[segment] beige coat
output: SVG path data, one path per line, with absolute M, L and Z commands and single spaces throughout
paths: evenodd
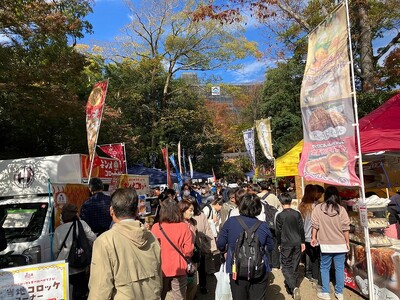
M 112 228 L 98 237 L 94 244 L 90 274 L 89 287 L 90 291 L 88 299 L 92 300 L 113 299 L 117 300 L 136 299 L 160 299 L 162 287 L 161 258 L 161 252 L 159 243 L 152 233 L 143 227 L 139 221 L 126 220 L 121 222 L 114 224 Z
M 192 216 L 194 217 L 192 218 L 196 220 L 197 238 L 197 243 L 199 246 L 202 253 L 209 253 L 213 252 L 217 250 L 215 241 L 213 233 L 209 225 L 208 220 L 204 213 L 202 213 L 198 216 Z

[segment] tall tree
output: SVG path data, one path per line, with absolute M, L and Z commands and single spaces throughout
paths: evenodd
M 282 48 L 276 52 L 281 54 L 288 50 L 305 52 L 305 35 L 315 28 L 334 8 L 338 1 L 330 0 L 307 1 L 287 0 L 230 0 L 228 5 L 217 6 L 209 5 L 200 7 L 195 13 L 195 20 L 203 20 L 207 18 L 219 20 L 228 23 L 232 21 L 242 21 L 241 11 L 243 7 L 248 8 L 251 12 L 251 16 L 259 20 L 266 25 L 270 32 L 274 33 L 279 40 L 284 43 L 286 49 Z M 350 7 L 355 65 L 356 74 L 359 79 L 361 90 L 366 92 L 381 88 L 379 74 L 379 63 L 381 59 L 397 48 L 400 43 L 400 7 L 397 0 L 359 0 L 350 2 Z M 373 49 L 373 43 L 384 36 L 386 43 L 381 47 Z
M 271 117 L 272 140 L 274 152 L 274 156 L 278 157 L 284 154 L 300 140 L 303 134 L 302 127 L 301 114 L 299 102 L 301 81 L 304 70 L 304 64 L 299 57 L 278 63 L 277 67 L 266 72 L 266 79 L 263 88 L 263 103 L 260 108 L 261 114 L 265 117 Z
M 132 14 L 132 22 L 126 28 L 127 37 L 124 41 L 123 47 L 124 53 L 119 49 L 120 55 L 137 60 L 142 58 L 156 60 L 164 63 L 166 74 L 161 101 L 161 107 L 167 100 L 168 93 L 174 92 L 169 90 L 171 80 L 176 72 L 191 70 L 211 70 L 223 66 L 228 66 L 234 60 L 246 57 L 248 55 L 259 55 L 256 43 L 247 41 L 244 35 L 243 28 L 236 24 L 229 27 L 222 27 L 219 22 L 211 20 L 193 23 L 191 11 L 195 9 L 197 3 L 193 0 L 188 1 L 168 0 L 148 0 L 140 2 L 133 1 L 128 4 Z
M 81 0 L 42 1 L 36 0 L 21 1 L 3 0 L 0 6 L 0 33 L 2 37 L 0 44 L 0 118 L 2 122 L 0 137 L 2 141 L 1 155 L 5 157 L 11 157 L 27 155 L 40 155 L 66 153 L 72 151 L 83 151 L 85 143 L 84 112 L 82 103 L 78 101 L 85 62 L 85 57 L 77 52 L 73 46 L 75 39 L 82 37 L 84 33 L 90 32 L 91 26 L 84 18 L 91 11 L 90 2 Z

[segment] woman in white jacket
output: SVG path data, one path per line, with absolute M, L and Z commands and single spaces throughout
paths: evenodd
M 73 220 L 79 219 L 77 207 L 73 204 L 67 204 L 63 206 L 61 214 L 61 219 L 63 223 L 55 229 L 53 240 L 52 249 L 55 260 L 67 260 L 71 247 L 73 238 L 73 234 L 71 231 L 66 239 L 66 237 L 70 228 L 73 224 Z M 86 299 L 88 292 L 88 278 L 86 272 L 87 267 L 81 268 L 77 268 L 69 267 L 69 281 L 72 288 L 72 295 L 71 299 L 76 300 Z M 84 221 L 80 220 L 84 229 L 86 236 L 91 243 L 96 239 L 96 235 L 92 231 L 88 224 Z M 65 239 L 65 247 L 62 246 Z M 78 225 L 76 228 L 78 234 Z

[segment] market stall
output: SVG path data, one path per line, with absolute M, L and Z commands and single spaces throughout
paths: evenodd
M 400 299 L 400 241 L 386 236 L 385 231 L 389 225 L 387 217 L 387 207 L 389 200 L 385 197 L 381 198 L 376 195 L 371 195 L 363 205 L 359 199 L 352 199 L 347 201 L 352 227 L 350 238 L 351 245 L 345 269 L 346 273 L 345 285 L 368 297 L 368 275 L 367 258 L 365 250 L 365 236 L 364 228 L 368 228 L 371 251 L 371 263 L 373 271 L 374 294 L 376 299 Z M 359 120 L 361 151 L 363 155 L 363 164 L 365 187 L 366 191 L 396 187 L 400 186 L 400 121 L 400 95 L 396 95 L 368 115 Z

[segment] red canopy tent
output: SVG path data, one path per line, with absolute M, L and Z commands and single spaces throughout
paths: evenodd
M 370 113 L 359 120 L 359 124 L 361 148 L 361 152 L 364 154 L 383 151 L 391 151 L 396 152 L 400 151 L 400 93 L 391 98 L 382 105 Z

